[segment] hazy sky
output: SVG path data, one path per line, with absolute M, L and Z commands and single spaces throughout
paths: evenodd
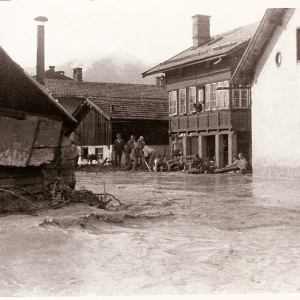
M 192 16 L 196 14 L 211 15 L 211 35 L 215 35 L 229 30 L 260 21 L 268 7 L 296 7 L 297 1 L 291 0 L 256 0 L 250 1 L 232 0 L 95 0 L 16 0 L 14 1 L 0 1 L 0 44 L 15 61 L 23 67 L 36 67 L 36 34 L 38 22 L 33 19 L 38 16 L 46 16 L 49 20 L 45 25 L 45 56 L 46 68 L 50 65 L 59 65 L 72 59 L 89 60 L 100 58 L 108 53 L 126 52 L 153 64 L 159 63 L 179 53 L 192 45 Z

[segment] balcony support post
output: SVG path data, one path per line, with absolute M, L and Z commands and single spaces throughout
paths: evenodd
M 237 135 L 232 132 L 228 134 L 228 164 L 232 164 L 233 162 L 233 156 L 236 156 L 237 154 Z
M 207 157 L 207 140 L 206 136 L 200 135 L 199 135 L 198 139 L 199 157 L 203 159 L 204 161 Z
M 216 165 L 218 168 L 223 167 L 224 159 L 224 136 L 220 134 L 216 134 L 215 137 L 215 161 Z

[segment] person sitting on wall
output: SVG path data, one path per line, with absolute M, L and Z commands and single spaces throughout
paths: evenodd
M 195 174 L 199 174 L 204 172 L 204 167 L 203 160 L 198 156 L 200 155 L 196 154 L 191 164 L 189 169 L 188 169 L 187 173 Z
M 159 153 L 158 155 L 154 160 L 154 165 L 153 170 L 156 172 L 160 171 L 162 172 L 166 171 L 170 171 L 170 166 L 168 161 L 163 158 Z
M 216 169 L 214 160 L 211 160 L 209 157 L 205 159 L 203 170 L 204 170 L 204 173 L 209 174 L 213 174 L 215 170 Z
M 189 165 L 189 164 L 184 162 L 182 155 L 180 158 L 176 157 L 175 158 L 175 159 L 169 161 L 169 170 L 172 171 L 184 171 L 188 169 Z
M 118 165 L 120 168 L 121 166 L 122 153 L 123 153 L 125 149 L 125 143 L 123 139 L 121 139 L 121 135 L 119 132 L 116 136 L 117 138 L 114 142 L 114 148 L 115 158 L 114 162 L 116 167 Z
M 171 150 L 171 156 L 174 160 L 175 157 L 178 157 L 182 155 L 183 149 L 182 143 L 180 142 L 178 137 L 176 134 L 174 141 L 173 140 L 170 146 Z
M 234 162 L 230 165 L 226 166 L 226 167 L 219 170 L 216 170 L 216 173 L 223 173 L 233 171 L 237 171 L 238 169 L 241 174 L 246 174 L 247 170 L 247 162 L 245 158 L 243 157 L 243 153 L 239 153 L 238 155 L 238 159 L 235 155 L 233 158 L 234 158 Z

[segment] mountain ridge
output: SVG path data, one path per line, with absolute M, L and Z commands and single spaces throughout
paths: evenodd
M 66 76 L 73 78 L 73 69 L 78 67 L 83 68 L 83 81 L 90 82 L 109 82 L 114 83 L 149 84 L 155 85 L 156 83 L 155 77 L 159 75 L 142 78 L 141 73 L 153 67 L 154 65 L 147 64 L 135 56 L 125 53 L 115 53 L 97 60 L 83 60 L 75 59 L 59 65 L 55 66 L 55 71 L 64 71 Z M 36 74 L 35 68 L 24 68 L 32 76 Z

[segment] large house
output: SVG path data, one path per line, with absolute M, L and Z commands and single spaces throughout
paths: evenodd
M 201 158 L 214 157 L 216 164 L 220 167 L 232 162 L 232 157 L 239 152 L 243 152 L 247 159 L 251 159 L 251 110 L 250 91 L 247 86 L 234 86 L 230 84 L 231 77 L 259 24 L 257 23 L 239 28 L 214 36 L 210 36 L 210 16 L 197 15 L 193 16 L 193 46 L 166 61 L 143 73 L 143 77 L 164 72 L 167 91 L 169 98 L 170 136 L 179 135 L 183 140 L 183 151 L 185 155 L 199 154 Z
M 130 84 L 91 82 L 83 82 L 82 68 L 75 68 L 73 71 L 73 80 L 45 79 L 45 85 L 49 92 L 73 115 L 81 106 L 81 102 L 89 105 L 91 109 L 89 113 L 74 133 L 74 139 L 81 153 L 79 163 L 87 163 L 88 155 L 97 154 L 99 161 L 106 159 L 113 160 L 113 149 L 112 145 L 117 133 L 121 133 L 123 139 L 127 142 L 132 134 L 138 137 L 143 136 L 147 144 L 155 148 L 158 153 L 164 155 L 168 146 L 168 131 L 169 127 L 168 110 L 168 95 L 164 87 L 160 85 Z
M 242 58 L 232 80 L 233 84 L 251 85 L 252 103 L 252 128 L 253 150 L 253 176 L 260 177 L 287 179 L 300 179 L 300 156 L 299 152 L 300 142 L 299 130 L 300 126 L 300 64 L 300 10 L 291 8 L 273 8 L 267 10 L 254 36 Z
M 14 62 L 0 46 L 0 135 L 1 139 L 0 148 L 0 186 L 19 187 L 18 191 L 33 199 L 50 197 L 58 183 L 58 179 L 62 180 L 71 188 L 75 188 L 75 170 L 73 162 L 76 155 L 69 137 L 73 130 L 77 129 L 78 123 L 76 117 L 80 119 L 83 111 L 79 109 L 78 114 L 74 117 L 46 91 L 44 87 L 25 72 L 18 64 Z M 5 198 L 2 191 L 1 201 Z

